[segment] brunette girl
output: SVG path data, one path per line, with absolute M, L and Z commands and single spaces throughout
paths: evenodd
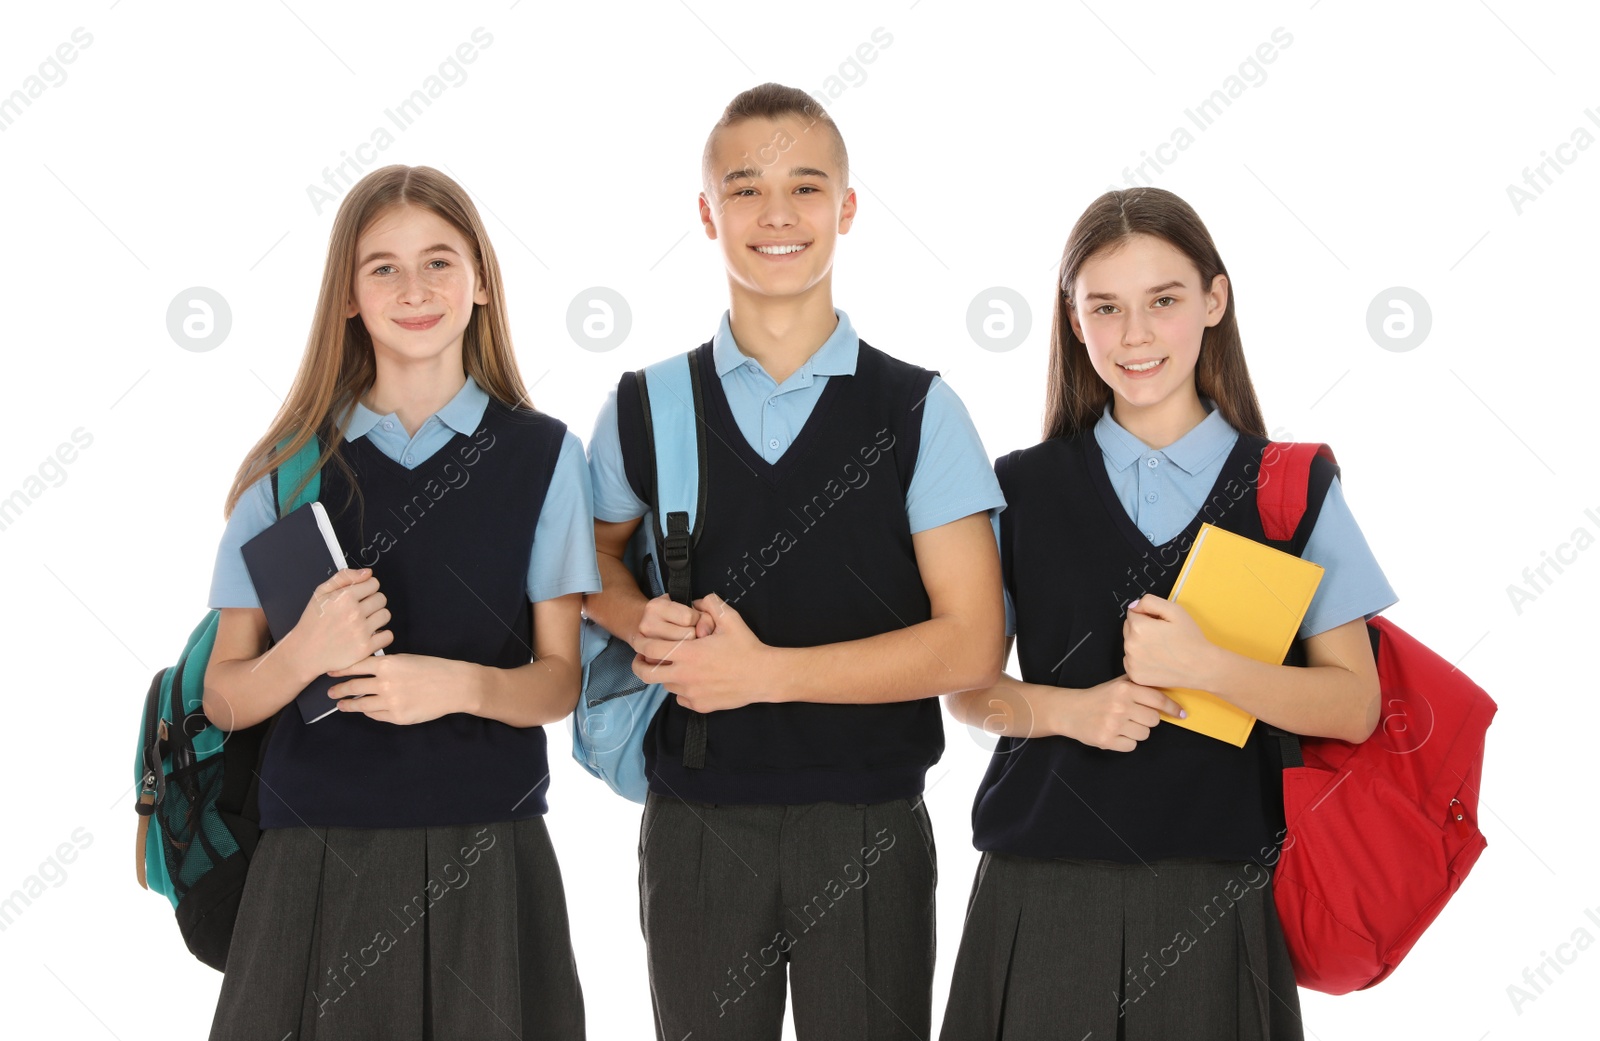
M 1287 548 L 1327 569 L 1286 664 L 1257 663 L 1210 644 L 1183 608 L 1164 599 L 1202 521 L 1263 541 L 1254 482 L 1268 439 L 1242 353 L 1230 280 L 1212 239 L 1193 209 L 1168 191 L 1143 188 L 1107 193 L 1092 203 L 1070 232 L 1060 267 L 1042 444 L 1001 457 L 995 467 L 1009 507 L 999 516 L 1003 570 L 1022 677 L 950 699 L 956 718 L 1003 732 L 975 802 L 975 845 L 982 851 L 943 1026 L 942 1040 L 1300 1038 L 1302 1031 L 1293 973 L 1273 905 L 1271 869 L 1283 836 L 1279 754 L 1267 724 L 1300 734 L 1364 740 L 1378 720 L 1378 685 L 1364 620 L 1396 600 L 1345 504 L 1332 463 L 1317 461 L 1306 516 Z M 1207 689 L 1259 718 L 1243 749 L 1159 720 L 1182 712 L 1162 688 Z

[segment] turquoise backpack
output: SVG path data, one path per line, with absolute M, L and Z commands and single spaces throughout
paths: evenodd
M 248 865 L 260 835 L 255 779 L 274 719 L 230 733 L 211 725 L 202 709 L 203 682 L 216 637 L 220 613 L 211 609 L 190 635 L 176 665 L 157 671 L 146 695 L 135 762 L 138 822 L 136 845 L 137 874 L 141 886 L 165 895 L 172 905 L 187 947 L 199 960 L 219 970 L 224 969 Z M 313 474 L 305 488 L 290 500 L 289 495 L 320 458 L 319 440 L 315 438 L 272 473 L 272 484 L 279 517 L 320 495 L 320 474 Z
M 649 509 L 630 541 L 623 559 L 649 598 L 668 592 L 676 602 L 690 603 L 690 558 L 701 530 L 705 507 L 705 427 L 696 418 L 704 413 L 696 351 L 651 365 L 635 375 L 645 418 L 652 484 Z M 631 671 L 635 653 L 628 642 L 584 618 L 581 635 L 582 691 L 572 718 L 573 759 L 619 794 L 637 803 L 645 803 L 648 788 L 643 747 L 645 732 L 668 693 L 660 684 L 646 684 Z M 686 766 L 704 765 L 705 717 L 691 714 L 685 745 Z

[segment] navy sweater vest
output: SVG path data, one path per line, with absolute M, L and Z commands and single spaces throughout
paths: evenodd
M 1101 750 L 1063 736 L 1000 739 L 981 785 L 973 810 L 974 844 L 982 850 L 1038 857 L 1064 857 L 1133 863 L 1173 856 L 1241 860 L 1268 856 L 1282 826 L 1281 761 L 1276 744 L 1259 721 L 1242 749 L 1171 724 L 1160 724 L 1130 753 Z M 1255 479 L 1266 440 L 1240 434 L 1200 512 L 1180 534 L 1162 546 L 1152 546 L 1119 503 L 1091 429 L 1072 437 L 1054 439 L 1001 458 L 995 468 L 1008 506 L 1001 516 L 1002 567 L 1016 608 L 1018 661 L 1024 682 L 1083 689 L 1122 675 L 1124 605 L 1145 592 L 1167 597 L 1202 521 L 1266 543 L 1257 509 Z M 1300 556 L 1336 470 L 1320 458 L 1313 467 L 1307 513 L 1289 543 L 1268 543 Z M 1285 663 L 1305 663 L 1297 640 Z
M 934 373 L 894 359 L 861 342 L 855 375 L 831 375 L 803 429 L 775 464 L 751 448 L 733 416 L 707 344 L 696 353 L 704 391 L 708 475 L 703 529 L 692 553 L 692 587 L 695 598 L 714 591 L 737 610 L 755 634 L 768 646 L 805 647 L 865 638 L 927 620 L 932 615 L 915 557 L 905 501 L 920 442 L 922 409 Z M 868 803 L 915 796 L 944 747 L 938 698 L 886 704 L 759 703 L 708 714 L 705 766 L 688 770 L 682 763 L 687 710 L 668 697 L 652 721 L 644 742 L 650 788 L 659 794 L 711 803 Z M 644 425 L 633 373 L 618 386 L 619 428 L 627 477 L 639 498 L 650 501 Z
M 511 669 L 532 659 L 531 605 L 525 589 L 533 536 L 566 429 L 558 419 L 491 401 L 475 434 L 457 433 L 431 457 L 411 471 L 388 458 L 365 437 L 339 444 L 339 452 L 354 470 L 359 497 L 336 464 L 323 468 L 321 497 L 351 568 L 371 567 L 387 599 L 394 639 L 385 654 L 416 653 Z M 548 773 L 543 727 L 520 728 L 462 712 L 403 726 L 343 712 L 306 725 L 292 703 L 281 714 L 268 745 L 259 795 L 263 828 L 314 825 L 406 827 L 519 820 L 544 814 Z

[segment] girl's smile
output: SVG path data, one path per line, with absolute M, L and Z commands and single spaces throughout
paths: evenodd
M 1226 276 L 1218 275 L 1211 286 L 1202 286 L 1196 266 L 1172 244 L 1149 234 L 1134 234 L 1084 261 L 1073 288 L 1069 320 L 1096 373 L 1113 393 L 1113 419 L 1153 448 L 1169 444 L 1205 417 L 1195 382 L 1195 371 L 1206 329 L 1219 323 L 1226 309 L 1228 289 Z
M 474 251 L 461 233 L 430 209 L 403 203 L 378 216 L 360 235 L 357 254 L 362 259 L 355 272 L 347 316 L 361 315 L 378 357 L 403 364 L 445 361 L 450 369 L 458 368 L 463 336 L 472 319 L 475 305 L 488 303 L 487 291 L 478 275 Z
M 1162 370 L 1168 359 L 1164 357 L 1127 362 L 1117 362 L 1118 366 L 1132 379 L 1139 379 L 1152 377 Z

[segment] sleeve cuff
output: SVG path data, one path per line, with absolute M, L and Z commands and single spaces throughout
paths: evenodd
M 911 522 L 911 533 L 915 534 L 932 529 L 977 513 L 987 513 L 992 510 L 1003 510 L 1006 504 L 1003 499 L 993 499 L 980 497 L 951 505 L 938 512 L 925 517 L 919 517 Z

